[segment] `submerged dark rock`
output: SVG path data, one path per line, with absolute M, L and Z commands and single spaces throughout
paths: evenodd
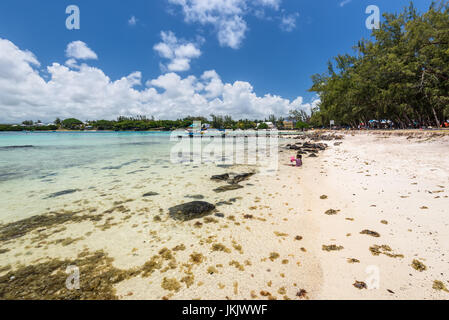
M 248 172 L 250 173 L 246 173 L 232 174 L 234 173 L 228 174 L 228 173 L 220 175 L 215 175 L 211 177 L 211 180 L 220 181 L 225 181 L 229 183 L 230 184 L 237 184 L 248 179 L 256 173 L 253 172 Z
M 251 172 L 249 173 L 244 173 L 235 175 L 235 176 L 227 181 L 231 184 L 236 184 L 240 182 L 244 181 L 248 179 L 256 173 Z
M 205 198 L 204 196 L 199 194 L 200 195 L 189 195 L 185 196 L 185 198 L 189 198 L 197 200 L 201 200 Z
M 229 178 L 229 174 L 226 173 L 226 174 L 219 175 L 215 175 L 211 177 L 211 180 L 220 181 L 227 181 Z
M 148 192 L 142 195 L 144 196 L 142 197 L 147 197 L 160 195 L 158 193 L 154 192 Z
M 30 148 L 34 148 L 34 146 L 32 145 L 19 145 L 15 146 L 4 146 L 0 147 L 0 150 L 4 150 L 17 149 Z
M 186 203 L 169 208 L 169 214 L 173 219 L 178 220 L 186 221 L 201 218 L 211 213 L 215 209 L 215 205 L 207 202 L 201 201 L 194 201 L 192 202 Z
M 45 198 L 44 199 L 56 198 L 57 197 L 65 195 L 74 193 L 80 191 L 77 189 L 67 189 L 69 190 L 65 190 L 53 193 L 49 195 Z
M 219 187 L 213 190 L 214 192 L 219 193 L 225 192 L 233 190 L 235 190 L 243 188 L 243 186 L 236 184 L 229 184 L 231 185 L 227 185 Z

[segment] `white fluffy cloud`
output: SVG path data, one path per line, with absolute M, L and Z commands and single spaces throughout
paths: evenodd
M 281 22 L 280 26 L 283 31 L 289 32 L 293 31 L 296 27 L 296 21 L 299 16 L 298 12 L 293 14 L 287 14 L 281 17 Z
M 164 74 L 155 79 L 148 80 L 142 88 L 142 72 L 135 72 L 114 82 L 100 69 L 83 64 L 75 67 L 54 63 L 46 68 L 45 80 L 39 73 L 40 64 L 34 54 L 20 49 L 10 41 L 0 37 L 0 109 L 0 122 L 20 122 L 27 119 L 51 121 L 58 117 L 64 118 L 75 117 L 82 120 L 93 119 L 114 119 L 118 116 L 145 115 L 163 119 L 174 119 L 190 115 L 229 114 L 236 118 L 264 118 L 271 114 L 286 115 L 290 109 L 297 108 L 309 109 L 311 105 L 304 103 L 301 97 L 293 101 L 274 95 L 268 94 L 262 97 L 256 95 L 250 83 L 241 81 L 230 83 L 223 83 L 219 75 L 213 70 L 204 72 L 199 78 L 191 75 L 184 78 L 173 72 Z
M 186 71 L 190 69 L 191 60 L 197 58 L 201 56 L 201 51 L 197 48 L 197 44 L 183 40 L 178 39 L 173 32 L 170 31 L 166 32 L 162 31 L 161 34 L 162 41 L 154 46 L 154 49 L 161 57 L 169 60 L 169 63 L 166 65 L 162 65 L 163 69 L 170 71 L 178 72 L 182 71 Z
M 198 23 L 202 25 L 212 25 L 216 31 L 219 42 L 221 46 L 227 46 L 234 49 L 238 49 L 245 37 L 248 27 L 244 17 L 251 13 L 259 17 L 264 8 L 270 8 L 278 11 L 282 0 L 167 0 L 172 4 L 180 6 L 184 15 L 185 21 L 189 23 Z
M 128 20 L 128 24 L 131 26 L 135 26 L 137 24 L 138 20 L 135 16 L 133 16 Z
M 96 60 L 98 59 L 97 54 L 87 46 L 84 42 L 80 41 L 74 41 L 70 43 L 69 43 L 66 50 L 66 55 L 69 59 L 70 58 L 82 60 L 87 60 L 91 59 Z

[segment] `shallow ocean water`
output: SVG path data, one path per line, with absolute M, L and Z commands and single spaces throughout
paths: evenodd
M 4 223 L 23 219 L 34 215 L 61 210 L 81 210 L 91 208 L 101 209 L 106 208 L 116 201 L 131 200 L 142 200 L 142 193 L 155 192 L 160 195 L 154 201 L 154 206 L 166 208 L 186 201 L 190 195 L 200 194 L 218 201 L 222 198 L 211 190 L 217 186 L 216 182 L 210 182 L 210 175 L 227 172 L 226 166 L 220 166 L 221 161 L 194 161 L 188 157 L 174 163 L 171 158 L 173 148 L 177 145 L 170 132 L 54 132 L 36 133 L 0 133 L 0 201 L 2 205 L 0 211 L 0 222 Z M 220 138 L 214 143 L 222 143 Z

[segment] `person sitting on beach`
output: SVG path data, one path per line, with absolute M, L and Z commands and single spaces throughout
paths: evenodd
M 302 160 L 302 155 L 298 155 L 298 158 L 296 160 L 296 167 L 301 167 L 303 165 Z
M 296 160 L 296 159 L 293 155 L 290 160 L 291 165 L 294 166 L 295 166 Z

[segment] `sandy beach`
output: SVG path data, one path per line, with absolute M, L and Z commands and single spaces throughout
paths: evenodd
M 102 202 L 86 204 L 77 211 L 60 212 L 57 219 L 31 221 L 33 226 L 2 224 L 1 235 L 0 291 L 2 298 L 17 299 L 41 298 L 104 299 L 314 299 L 449 299 L 449 273 L 449 223 L 448 216 L 449 158 L 445 156 L 449 146 L 449 136 L 426 133 L 357 132 L 345 135 L 340 144 L 335 141 L 322 141 L 330 146 L 316 158 L 304 157 L 304 166 L 300 168 L 289 166 L 290 156 L 297 154 L 284 145 L 298 142 L 291 138 L 281 146 L 279 171 L 273 176 L 256 174 L 240 184 L 245 188 L 218 194 L 210 191 L 220 183 L 210 180 L 210 174 L 206 172 L 194 186 L 177 177 L 172 178 L 179 183 L 178 193 L 136 199 L 136 195 L 111 196 L 114 206 Z M 203 218 L 184 222 L 174 220 L 168 215 L 169 201 L 185 202 L 192 190 L 217 206 L 214 213 Z M 67 266 L 79 266 L 81 289 L 71 291 L 65 288 Z M 231 171 L 248 172 L 252 167 L 236 166 Z M 214 174 L 228 173 L 230 168 L 216 168 Z

